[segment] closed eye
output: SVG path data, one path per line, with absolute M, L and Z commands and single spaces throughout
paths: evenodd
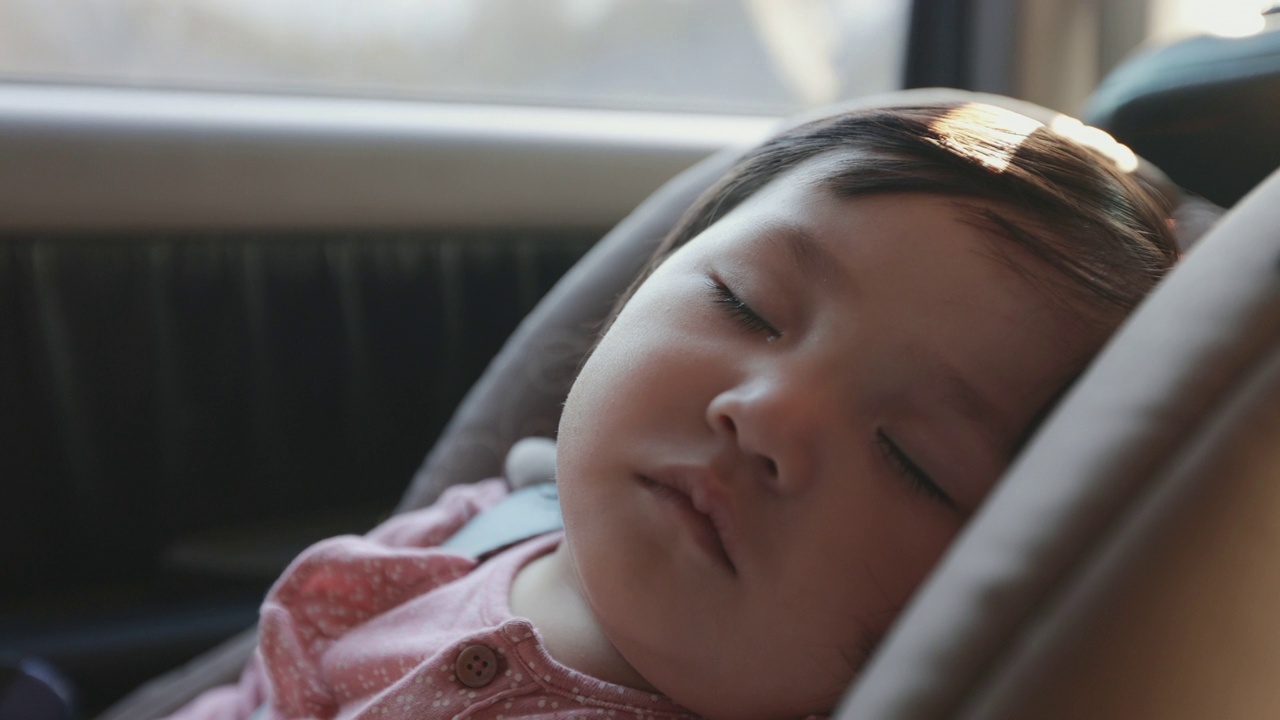
M 726 285 L 718 280 L 709 280 L 708 285 L 713 294 L 713 301 L 725 310 L 745 330 L 752 333 L 762 333 L 771 339 L 780 337 L 781 333 L 765 320 Z
M 918 465 L 882 430 L 876 430 L 876 443 L 892 469 L 907 481 L 913 489 L 938 502 L 956 512 L 960 511 L 959 504 L 944 490 Z

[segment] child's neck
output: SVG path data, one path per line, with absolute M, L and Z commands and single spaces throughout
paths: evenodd
M 537 630 L 548 653 L 558 662 L 572 669 L 607 682 L 653 692 L 657 692 L 621 655 L 603 632 L 582 593 L 566 545 L 562 542 L 554 551 L 531 562 L 517 573 L 511 588 L 510 605 L 513 614 L 530 620 Z

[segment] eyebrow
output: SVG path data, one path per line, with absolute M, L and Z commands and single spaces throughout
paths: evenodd
M 942 381 L 942 389 L 953 405 L 962 415 L 979 426 L 1006 463 L 1011 461 L 1018 447 L 1003 438 L 1012 438 L 1015 443 L 1020 439 L 1011 433 L 1012 429 L 1005 421 L 1001 413 L 967 380 L 952 366 L 940 357 L 928 352 L 927 357 Z
M 803 277 L 816 277 L 826 282 L 854 288 L 858 287 L 853 278 L 837 260 L 834 254 L 808 229 L 796 224 L 777 222 L 772 222 L 764 225 L 763 229 L 770 246 L 780 248 L 790 261 L 796 271 Z

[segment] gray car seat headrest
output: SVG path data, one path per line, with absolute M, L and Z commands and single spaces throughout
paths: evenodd
M 1280 688 L 1272 677 L 1280 659 L 1280 563 L 1280 347 L 1280 180 L 1278 173 L 1230 212 L 1134 313 L 1032 441 L 910 605 L 857 684 L 839 718 L 951 719 L 1280 717 Z

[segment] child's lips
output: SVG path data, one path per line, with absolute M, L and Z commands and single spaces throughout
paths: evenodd
M 737 573 L 733 540 L 733 530 L 731 498 L 719 480 L 707 469 L 694 466 L 672 466 L 660 469 L 650 474 L 640 476 L 643 483 L 661 499 L 675 503 L 679 509 L 693 524 L 694 538 L 708 552 L 724 562 L 731 571 Z

